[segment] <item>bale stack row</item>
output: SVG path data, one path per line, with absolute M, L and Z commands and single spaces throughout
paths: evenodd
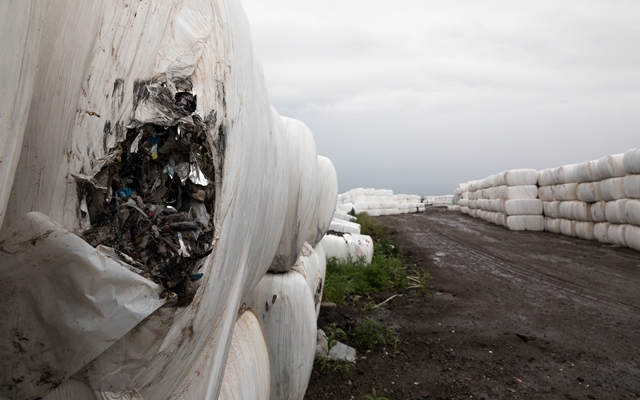
M 417 195 L 410 195 L 402 194 L 394 195 L 392 190 L 376 189 L 368 188 L 370 189 L 357 188 L 338 195 L 337 208 L 338 211 L 349 212 L 353 210 L 357 213 L 366 213 L 371 216 L 381 216 L 420 212 L 424 211 L 424 206 L 421 202 L 421 197 Z
M 538 171 L 539 196 L 543 203 L 546 231 L 626 247 L 630 247 L 640 251 L 640 149 L 632 149 L 623 154 L 610 155 L 596 160 Z
M 422 201 L 424 205 L 429 206 L 442 207 L 451 205 L 454 197 L 453 195 L 442 195 L 440 196 L 425 196 Z
M 483 179 L 460 184 L 457 190 L 460 199 L 458 203 L 461 212 L 507 228 L 511 230 L 521 230 L 540 231 L 544 230 L 543 205 L 538 197 L 537 178 L 537 171 L 530 169 L 521 169 L 502 172 Z

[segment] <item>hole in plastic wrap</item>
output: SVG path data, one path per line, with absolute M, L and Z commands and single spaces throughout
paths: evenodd
M 148 124 L 126 130 L 126 136 L 90 175 L 76 175 L 84 231 L 83 238 L 93 246 L 102 245 L 112 247 L 129 263 L 142 270 L 144 274 L 178 295 L 178 304 L 184 306 L 191 302 L 203 273 L 201 269 L 204 258 L 212 253 L 214 202 L 215 204 L 214 165 L 211 159 L 213 153 L 207 142 L 204 123 L 198 115 L 194 114 L 172 126 Z M 175 105 L 191 114 L 196 110 L 196 96 L 188 92 L 178 92 L 175 96 Z

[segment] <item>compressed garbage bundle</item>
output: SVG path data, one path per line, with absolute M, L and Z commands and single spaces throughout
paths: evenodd
M 400 194 L 401 195 L 394 195 L 392 190 L 356 188 L 342 194 L 338 194 L 338 203 L 335 209 L 344 212 L 366 213 L 371 216 L 394 215 L 405 213 L 423 212 L 424 208 L 420 196 Z
M 544 220 L 542 216 L 543 203 L 538 197 L 538 191 L 536 186 L 537 174 L 536 170 L 522 169 L 505 171 L 478 181 L 470 181 L 465 184 L 460 184 L 457 190 L 459 197 L 458 204 L 462 213 L 471 215 L 489 222 L 506 227 L 511 230 L 523 230 L 540 231 L 544 230 Z
M 631 149 L 625 153 L 606 156 L 596 160 L 539 171 L 538 176 L 539 196 L 543 201 L 545 220 L 545 230 L 589 240 L 597 240 L 603 243 L 614 244 L 639 250 L 636 227 L 640 224 L 640 218 L 636 218 L 636 206 L 635 199 L 640 197 L 640 161 L 638 149 Z
M 306 239 L 317 241 L 332 215 L 337 183 L 330 166 L 317 157 L 312 135 L 302 122 L 281 118 L 269 104 L 261 68 L 253 50 L 246 18 L 239 0 L 179 0 L 174 2 L 42 1 L 5 2 L 0 8 L 0 27 L 5 51 L 0 74 L 8 83 L 0 102 L 0 140 L 0 223 L 4 246 L 1 259 L 3 343 L 20 343 L 22 351 L 6 345 L 0 372 L 0 397 L 11 399 L 65 396 L 66 391 L 87 392 L 87 387 L 101 398 L 187 399 L 219 397 L 238 313 L 244 299 L 262 279 L 270 266 L 301 278 L 305 288 L 294 282 L 289 297 L 304 306 L 304 315 L 280 323 L 280 340 L 291 341 L 310 329 L 314 336 L 294 350 L 300 354 L 315 351 L 315 299 L 302 275 L 292 270 Z M 24 277 L 14 274 L 25 265 L 36 275 L 55 265 L 58 278 L 43 273 L 31 287 L 21 286 L 39 296 L 39 301 L 22 301 L 8 289 Z M 232 388 L 259 377 L 231 374 L 224 384 Z M 298 374 L 298 364 L 281 364 L 276 376 Z M 295 398 L 301 398 L 306 385 L 304 373 L 297 378 Z M 49 328 L 23 332 L 13 328 L 37 325 L 45 320 Z M 50 344 L 50 357 L 31 347 L 38 343 Z M 14 371 L 24 371 L 24 379 L 15 380 Z M 43 377 L 52 384 L 35 384 Z

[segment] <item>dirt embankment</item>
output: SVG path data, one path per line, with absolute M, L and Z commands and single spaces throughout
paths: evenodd
M 361 304 L 322 310 L 319 322 L 320 327 L 333 323 L 348 330 L 367 315 L 386 325 L 397 325 L 402 342 L 396 355 L 389 349 L 358 354 L 358 362 L 348 373 L 315 369 L 305 399 L 363 399 L 374 387 L 380 395 L 393 399 L 640 399 L 640 252 L 547 233 L 513 232 L 470 217 L 431 208 L 427 213 L 377 218 L 391 233 L 392 240 L 414 259 L 418 268 L 429 272 L 433 277 L 430 296 L 405 295 L 394 299 L 381 311 L 363 311 Z M 379 303 L 388 294 L 379 294 L 376 299 Z

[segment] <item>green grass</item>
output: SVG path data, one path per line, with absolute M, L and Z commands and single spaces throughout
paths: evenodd
M 362 212 L 355 215 L 356 219 L 355 222 L 361 225 L 361 234 L 370 236 L 375 239 L 381 238 L 385 233 L 384 228 L 378 225 L 373 218 L 366 213 Z

